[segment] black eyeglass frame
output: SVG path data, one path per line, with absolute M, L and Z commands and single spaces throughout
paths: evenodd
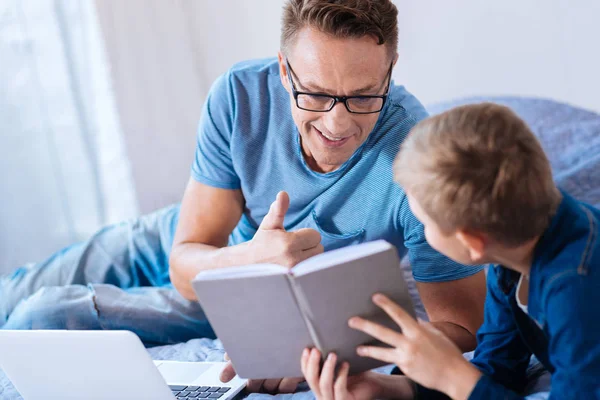
M 295 85 L 292 77 L 292 73 L 295 75 L 291 67 L 288 59 L 286 57 L 286 72 L 292 88 L 292 93 L 298 108 L 306 111 L 315 112 L 329 112 L 337 105 L 335 104 L 342 102 L 349 113 L 358 114 L 372 114 L 381 112 L 385 105 L 388 97 L 392 79 L 393 61 L 391 63 L 386 77 L 388 80 L 386 92 L 382 95 L 367 95 L 345 96 L 336 96 L 327 94 L 298 91 Z M 369 99 L 378 98 L 382 99 L 381 107 L 377 111 L 359 112 L 351 110 L 347 101 L 355 98 L 364 99 Z M 324 110 L 320 110 L 308 109 L 300 106 L 298 100 L 299 95 L 305 95 L 332 99 L 333 101 L 328 109 Z

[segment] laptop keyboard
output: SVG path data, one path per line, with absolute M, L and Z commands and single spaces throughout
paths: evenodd
M 169 385 L 172 392 L 177 399 L 218 399 L 225 395 L 231 388 L 227 387 L 219 387 L 197 386 Z

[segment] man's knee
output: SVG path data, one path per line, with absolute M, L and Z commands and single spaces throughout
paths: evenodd
M 97 311 L 95 307 L 94 294 L 87 286 L 79 285 L 60 287 L 46 287 L 42 288 L 26 299 L 20 302 L 9 317 L 3 329 L 100 329 Z

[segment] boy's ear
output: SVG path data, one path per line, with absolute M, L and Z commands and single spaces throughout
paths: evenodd
M 456 233 L 457 240 L 458 239 L 468 251 L 472 262 L 475 264 L 481 263 L 481 260 L 483 260 L 485 255 L 485 246 L 486 242 L 485 238 L 481 235 L 475 233 L 469 232 L 462 230 L 458 230 Z

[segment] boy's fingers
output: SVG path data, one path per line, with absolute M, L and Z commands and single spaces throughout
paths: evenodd
M 349 366 L 348 362 L 344 362 L 341 367 L 334 385 L 335 399 L 343 399 L 348 397 L 347 394 L 348 376 L 349 370 Z
M 394 351 L 396 349 L 392 349 L 374 346 L 359 346 L 357 349 L 357 354 L 363 357 L 368 357 L 383 361 L 392 364 L 396 363 Z
M 307 348 L 305 348 L 302 353 L 301 360 L 301 370 L 304 376 L 306 376 L 307 372 L 308 355 L 310 354 L 310 350 Z
M 402 330 L 404 334 L 409 336 L 417 333 L 419 329 L 419 326 L 416 320 L 400 307 L 386 296 L 381 294 L 374 294 L 373 299 L 374 303 L 384 310 Z
M 320 385 L 320 389 L 323 399 L 328 400 L 334 400 L 333 386 L 334 382 L 335 369 L 337 358 L 334 353 L 329 353 L 327 358 L 324 364 L 321 372 Z
M 436 327 L 436 326 L 429 322 L 422 322 L 421 324 L 422 328 L 434 335 L 439 336 L 445 337 L 445 334 Z
M 359 330 L 393 347 L 400 347 L 405 343 L 405 339 L 402 334 L 394 331 L 386 327 L 368 320 L 358 317 L 354 317 L 349 320 L 348 324 L 351 328 Z
M 314 393 L 316 398 L 320 398 L 321 396 L 319 385 L 319 381 L 320 361 L 321 358 L 319 350 L 313 349 L 309 353 L 306 368 L 305 378 L 311 389 Z

